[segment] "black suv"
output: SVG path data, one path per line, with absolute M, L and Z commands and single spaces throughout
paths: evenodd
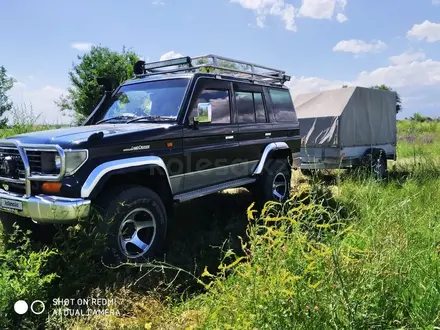
M 291 170 L 299 161 L 300 141 L 299 126 L 289 90 L 283 84 L 291 78 L 282 71 L 213 55 L 192 58 L 187 57 L 151 63 L 137 62 L 134 67 L 136 76 L 111 92 L 107 79 L 99 79 L 105 91 L 102 100 L 82 126 L 24 134 L 0 140 L 0 216 L 6 234 L 11 232 L 14 223 L 39 233 L 44 232 L 42 224 L 66 224 L 89 218 L 93 205 L 108 225 L 109 248 L 124 259 L 136 260 L 153 255 L 165 240 L 168 219 L 173 213 L 173 204 L 235 187 L 245 187 L 251 190 L 256 201 L 285 200 L 289 195 Z

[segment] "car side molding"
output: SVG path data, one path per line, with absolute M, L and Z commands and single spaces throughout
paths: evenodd
M 266 161 L 269 155 L 272 151 L 278 150 L 289 149 L 289 146 L 284 142 L 275 142 L 267 145 L 264 150 L 260 160 L 253 174 L 256 175 L 261 174 L 263 170 Z
M 172 193 L 172 188 L 168 171 L 164 162 L 160 157 L 156 156 L 146 156 L 142 157 L 136 157 L 117 160 L 107 162 L 103 163 L 95 168 L 90 174 L 84 183 L 81 189 L 81 198 L 88 198 L 92 193 L 94 189 L 105 175 L 114 171 L 120 170 L 120 169 L 137 167 L 149 165 L 158 166 L 163 169 L 167 178 L 169 187 Z

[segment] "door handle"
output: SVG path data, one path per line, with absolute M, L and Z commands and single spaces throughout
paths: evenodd
M 265 134 L 266 137 L 270 137 L 272 133 L 268 132 L 266 133 Z
M 225 136 L 225 139 L 228 140 L 234 139 L 234 136 L 232 135 L 228 135 L 230 136 Z

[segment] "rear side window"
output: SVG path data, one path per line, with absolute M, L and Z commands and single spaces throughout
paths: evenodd
M 274 114 L 277 122 L 292 122 L 296 121 L 296 116 L 290 94 L 288 90 L 273 89 L 269 89 L 269 92 L 273 106 Z
M 245 123 L 266 122 L 266 117 L 262 95 L 261 93 L 255 92 L 235 92 L 238 115 L 238 123 Z
M 254 93 L 254 101 L 256 113 L 256 119 L 258 123 L 266 122 L 266 114 L 264 106 L 262 94 L 260 93 Z

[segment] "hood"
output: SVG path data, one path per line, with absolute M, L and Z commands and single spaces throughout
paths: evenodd
M 16 135 L 7 138 L 10 139 L 17 140 L 24 144 L 57 144 L 63 147 L 73 146 L 87 141 L 91 134 L 103 132 L 103 138 L 111 136 L 133 133 L 150 130 L 170 127 L 173 124 L 167 123 L 135 123 L 131 124 L 104 124 L 88 126 L 83 126 L 55 129 Z

